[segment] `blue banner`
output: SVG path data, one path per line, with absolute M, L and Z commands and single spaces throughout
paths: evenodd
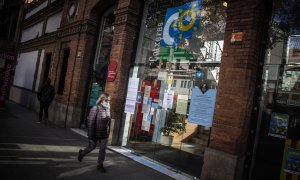
M 195 1 L 185 4 L 184 5 L 172 8 L 168 8 L 166 14 L 163 30 L 163 34 L 161 42 L 161 46 L 176 46 L 182 38 L 183 39 L 191 39 L 192 37 L 193 32 L 199 30 L 200 26 L 200 10 L 202 7 L 202 1 L 200 0 L 199 1 Z

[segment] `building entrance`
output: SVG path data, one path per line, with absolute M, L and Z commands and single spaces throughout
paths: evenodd
M 100 28 L 96 51 L 93 68 L 93 70 L 89 92 L 88 104 L 87 109 L 88 107 L 87 112 L 95 105 L 98 98 L 100 94 L 104 91 L 105 87 L 106 79 L 108 71 L 108 67 L 109 63 L 112 44 L 114 33 L 114 28 L 113 24 L 115 20 L 114 11 L 115 8 L 109 8 L 103 15 L 101 20 L 101 24 Z M 86 124 L 86 118 L 84 124 Z

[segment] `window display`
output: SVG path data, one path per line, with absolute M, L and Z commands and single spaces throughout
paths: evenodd
M 176 170 L 185 172 L 196 177 L 200 177 L 203 153 L 208 143 L 210 129 L 192 121 L 188 121 L 190 116 L 207 120 L 208 116 L 211 122 L 212 110 L 194 109 L 194 115 L 190 115 L 190 106 L 193 95 L 192 89 L 199 88 L 205 84 L 209 94 L 217 88 L 220 63 L 223 46 L 226 12 L 226 7 L 222 1 L 199 0 L 192 1 L 149 0 L 145 2 L 144 12 L 135 62 L 135 67 L 139 70 L 131 75 L 141 80 L 139 90 L 142 95 L 141 103 L 136 103 L 136 112 L 132 115 L 128 126 L 131 127 L 127 143 L 127 147 L 140 154 L 147 156 L 170 166 Z M 203 111 L 200 117 L 196 112 Z M 207 111 L 211 111 L 207 117 Z
M 263 75 L 262 94 L 260 98 L 262 102 L 260 109 L 261 116 L 258 121 L 260 129 L 257 129 L 258 135 L 258 145 L 254 152 L 256 155 L 253 162 L 253 179 L 299 179 L 297 167 L 297 160 L 299 155 L 299 151 L 300 129 L 299 121 L 300 117 L 300 75 L 300 60 L 299 56 L 300 32 L 300 26 L 298 18 L 300 17 L 299 10 L 300 4 L 298 0 L 293 0 L 287 1 L 279 0 L 273 2 L 272 18 L 270 22 L 269 37 L 264 64 Z

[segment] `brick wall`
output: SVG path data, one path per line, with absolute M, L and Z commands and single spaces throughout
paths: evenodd
M 264 7 L 263 3 L 257 0 L 233 0 L 228 3 L 224 45 L 217 96 L 211 135 L 210 145 L 205 153 L 201 179 L 241 179 L 246 151 L 251 118 L 254 107 L 254 101 L 257 89 L 256 83 L 259 66 L 259 62 L 261 60 L 262 36 L 261 32 L 263 25 L 263 15 Z M 231 44 L 230 41 L 232 32 L 244 32 L 243 41 L 237 44 Z
M 106 85 L 105 91 L 111 95 L 111 104 L 112 118 L 115 120 L 113 132 L 113 138 L 112 143 L 116 143 L 117 139 L 117 136 L 120 126 L 121 119 L 124 112 L 124 105 L 126 93 L 129 71 L 130 66 L 130 62 L 134 59 L 134 55 L 136 42 L 138 35 L 138 28 L 142 6 L 141 2 L 137 0 L 119 0 L 118 7 L 115 13 L 115 27 L 113 43 L 111 54 L 111 58 L 117 61 L 118 63 L 116 80 L 112 82 L 107 82 Z
M 230 2 L 228 7 L 224 49 L 222 56 L 222 60 L 218 90 L 211 139 L 211 147 L 230 153 L 235 154 L 243 153 L 245 151 L 245 147 L 253 105 L 254 94 L 256 90 L 256 79 L 259 60 L 259 56 L 261 44 L 260 27 L 262 27 L 262 20 L 260 16 L 261 13 L 258 2 L 254 0 L 248 0 L 246 1 L 234 1 Z M 243 42 L 240 44 L 230 44 L 231 33 L 234 31 L 240 31 L 244 33 Z

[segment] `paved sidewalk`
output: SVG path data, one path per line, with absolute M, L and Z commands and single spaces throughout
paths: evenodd
M 172 178 L 158 172 L 114 152 L 107 150 L 107 155 L 104 164 L 108 173 L 102 173 L 96 170 L 96 164 L 98 148 L 84 158 L 83 162 L 79 163 L 77 157 L 78 150 L 86 145 L 87 139 L 75 133 L 70 130 L 52 125 L 45 126 L 37 123 L 38 115 L 31 111 L 12 102 L 7 102 L 7 106 L 6 110 L 0 110 L 0 165 L 1 179 L 18 180 L 48 180 L 57 179 L 88 180 L 99 179 L 103 180 L 107 179 L 112 180 L 116 179 L 129 180 L 141 179 L 146 180 L 167 180 Z

